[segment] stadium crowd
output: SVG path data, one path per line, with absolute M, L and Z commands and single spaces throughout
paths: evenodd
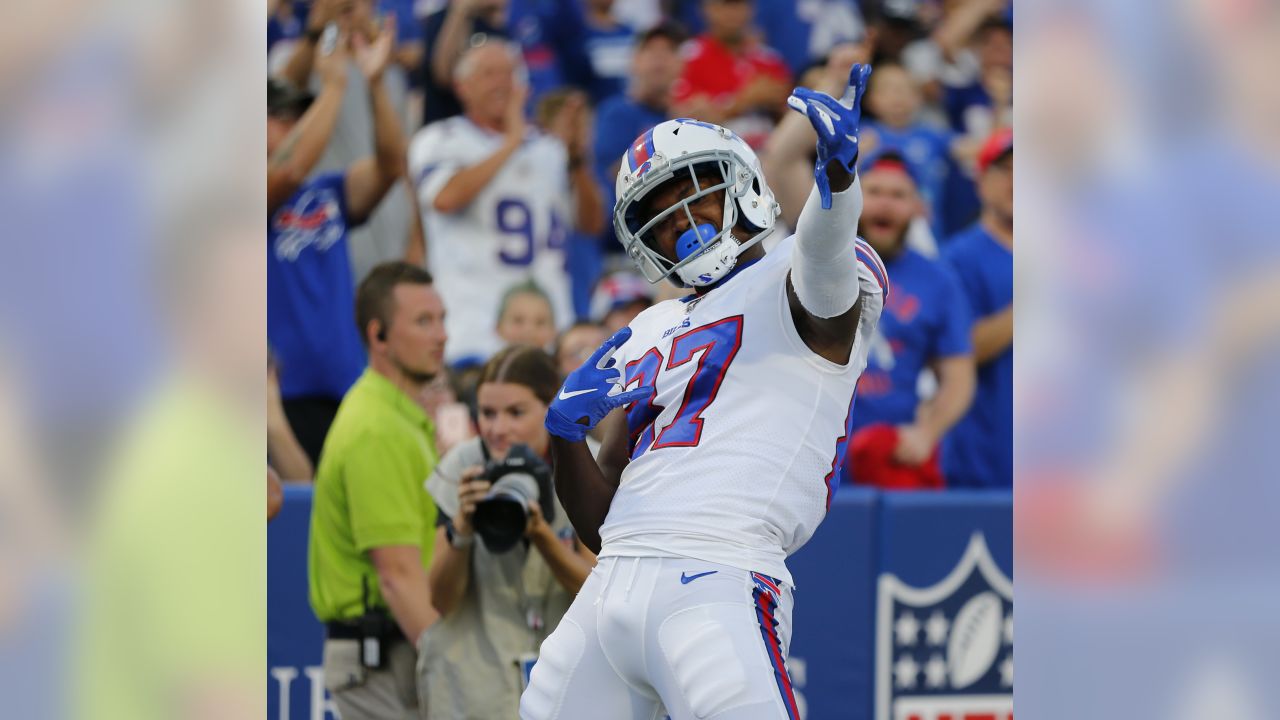
M 313 606 L 330 631 L 325 651 L 326 684 L 346 717 L 388 717 L 417 706 L 432 717 L 462 717 L 481 700 L 509 707 L 519 685 L 474 687 L 437 676 L 462 664 L 505 663 L 526 639 L 510 628 L 525 626 L 539 642 L 559 618 L 531 600 L 548 597 L 560 614 L 593 559 L 554 506 L 532 514 L 522 563 L 474 547 L 472 514 L 491 486 L 484 467 L 520 443 L 546 455 L 541 421 L 555 384 L 544 373 L 566 374 L 648 305 L 690 292 L 665 282 L 653 287 L 637 274 L 613 234 L 614 180 L 620 161 L 646 129 L 668 118 L 690 117 L 727 126 L 754 146 L 781 206 L 781 225 L 765 246 L 787 237 L 813 184 L 814 134 L 805 117 L 787 110 L 785 99 L 796 84 L 838 95 L 854 62 L 873 64 L 861 136 L 862 215 L 857 231 L 883 258 L 891 290 L 862 378 L 841 481 L 896 489 L 1009 488 L 1012 482 L 1012 9 L 1005 0 L 273 0 L 268 15 L 268 217 L 269 463 L 285 481 L 315 480 L 310 581 Z M 375 636 L 390 642 L 383 658 L 362 657 L 353 639 Z M 393 621 L 377 629 L 365 620 L 376 607 Z M 447 700 L 445 686 L 476 694 Z M 419 650 L 416 692 L 410 640 Z

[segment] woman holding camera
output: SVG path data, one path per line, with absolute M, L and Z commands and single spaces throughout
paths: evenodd
M 418 686 L 421 714 L 434 720 L 460 718 L 517 718 L 519 699 L 541 642 L 555 628 L 595 563 L 595 556 L 579 542 L 550 482 L 548 435 L 543 423 L 548 406 L 561 384 L 553 359 L 536 347 L 512 346 L 496 354 L 482 369 L 477 392 L 479 437 L 461 443 L 446 454 L 426 483 L 440 511 L 430 575 L 433 604 L 442 616 L 424 636 L 420 649 Z

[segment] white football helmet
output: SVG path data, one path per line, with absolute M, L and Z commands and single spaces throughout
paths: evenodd
M 727 128 L 685 117 L 660 123 L 637 138 L 622 159 L 616 183 L 615 232 L 630 257 L 651 284 L 670 277 L 684 287 L 712 285 L 733 270 L 738 256 L 772 230 L 780 209 L 765 180 L 756 153 L 739 137 Z M 694 179 L 693 193 L 649 217 L 640 217 L 640 201 L 654 189 L 684 172 Z M 652 230 L 675 212 L 686 212 L 690 227 L 677 242 L 676 260 L 668 258 L 658 251 Z M 718 190 L 726 191 L 722 226 L 716 229 L 706 222 L 699 226 L 688 207 L 692 203 Z M 740 217 L 745 227 L 756 232 L 750 239 L 740 240 L 732 232 Z

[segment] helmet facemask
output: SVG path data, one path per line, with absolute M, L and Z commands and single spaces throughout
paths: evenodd
M 682 155 L 678 166 L 655 164 L 638 185 L 624 195 L 625 209 L 615 216 L 615 229 L 626 245 L 628 254 L 651 284 L 667 277 L 686 287 L 711 285 L 723 278 L 733 269 L 740 254 L 760 240 L 764 233 L 747 220 L 740 211 L 739 203 L 756 181 L 754 174 L 733 153 L 716 149 Z M 693 180 L 693 192 L 645 220 L 639 216 L 643 200 L 671 181 L 687 176 Z M 690 226 L 677 242 L 677 259 L 667 258 L 659 248 L 655 230 L 676 213 L 684 213 Z M 706 223 L 698 224 L 690 207 L 719 190 L 724 192 L 724 205 L 721 227 L 715 228 Z M 732 234 L 741 217 L 746 229 L 755 231 L 754 236 L 744 241 Z

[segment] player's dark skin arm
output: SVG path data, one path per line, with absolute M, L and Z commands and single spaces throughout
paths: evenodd
M 830 318 L 815 317 L 804 308 L 794 288 L 789 273 L 787 281 L 787 290 L 792 319 L 801 338 L 810 349 L 820 356 L 832 362 L 843 365 L 848 362 L 853 345 L 862 307 L 861 296 L 846 313 Z M 843 192 L 853 184 L 854 176 L 840 162 L 833 161 L 827 164 L 826 172 L 833 193 Z M 851 228 L 856 227 L 857 217 L 849 218 Z
M 601 543 L 599 532 L 607 514 L 623 470 L 629 461 L 627 449 L 627 429 L 624 412 L 614 411 L 603 420 L 604 438 L 598 458 L 593 458 L 586 442 L 573 442 L 552 435 L 550 439 L 553 473 L 557 495 L 583 545 L 594 553 L 600 553 Z

